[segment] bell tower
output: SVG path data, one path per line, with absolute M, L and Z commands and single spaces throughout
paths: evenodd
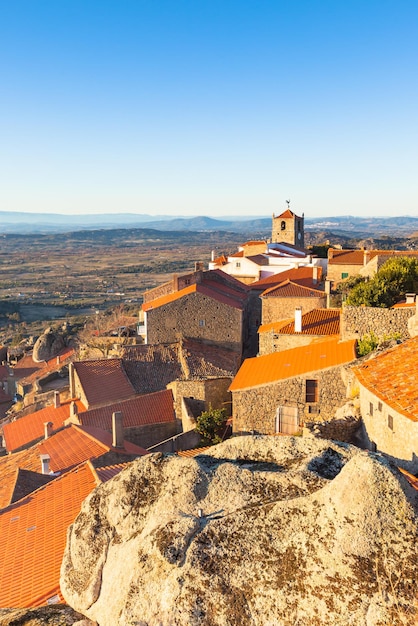
M 302 248 L 304 247 L 304 214 L 300 217 L 293 213 L 290 209 L 290 200 L 287 200 L 288 207 L 284 212 L 277 216 L 275 216 L 273 212 L 272 225 L 272 243 L 277 243 L 281 242 L 290 244 Z

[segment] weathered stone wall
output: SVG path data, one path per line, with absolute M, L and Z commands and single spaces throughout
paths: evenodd
M 399 466 L 412 473 L 418 472 L 418 422 L 412 420 L 392 409 L 366 388 L 360 384 L 360 407 L 363 424 L 363 434 L 369 449 L 374 450 L 374 443 L 377 451 L 381 452 L 390 458 Z M 392 429 L 389 423 L 389 416 L 392 416 Z M 370 404 L 373 404 L 373 415 L 370 411 Z
M 272 330 L 267 332 L 263 332 L 259 334 L 259 355 L 263 355 L 303 346 L 308 345 L 319 338 L 317 336 L 298 334 L 291 335 L 276 333 Z
M 415 314 L 415 307 L 390 309 L 375 307 L 364 307 L 344 306 L 341 315 L 341 336 L 342 340 L 360 338 L 373 332 L 379 338 L 390 337 L 395 334 L 399 334 L 401 339 L 408 339 L 410 336 L 408 330 L 408 319 Z
M 234 433 L 247 433 L 253 431 L 264 434 L 274 434 L 276 430 L 276 411 L 279 406 L 287 405 L 298 408 L 299 421 L 300 425 L 307 421 L 315 421 L 322 422 L 332 418 L 337 408 L 345 404 L 347 393 L 347 380 L 345 368 L 340 366 L 288 379 L 271 384 L 245 390 L 232 392 L 233 400 L 233 427 Z M 306 393 L 306 380 L 314 380 L 318 380 L 318 402 L 314 404 L 305 403 Z M 310 408 L 316 412 L 309 413 Z
M 126 440 L 131 442 L 146 449 L 174 436 L 181 431 L 181 423 L 177 420 L 172 422 L 155 424 L 151 424 L 139 427 L 125 428 L 124 432 L 124 436 Z
M 360 421 L 354 417 L 348 417 L 341 419 L 330 420 L 322 423 L 312 422 L 307 422 L 304 429 L 304 434 L 310 434 L 316 437 L 349 443 L 353 443 L 354 437 L 356 432 L 360 427 Z
M 204 401 L 206 411 L 210 405 L 214 408 L 225 408 L 228 416 L 231 415 L 231 394 L 228 390 L 233 378 L 226 377 L 202 380 L 178 381 L 171 382 L 167 387 L 173 391 L 175 411 L 177 418 L 181 418 L 182 412 L 182 398 L 192 398 Z
M 364 266 L 359 264 L 348 265 L 332 263 L 332 261 L 328 261 L 327 274 L 326 278 L 331 281 L 334 285 L 344 280 L 348 277 L 356 276 L 360 274 L 360 272 Z M 343 274 L 349 275 L 343 279 Z
M 295 317 L 295 307 L 302 307 L 302 315 L 314 309 L 321 308 L 326 308 L 326 295 L 318 297 L 296 298 L 289 297 L 285 298 L 281 297 L 262 297 L 262 324 L 267 324 L 281 320 Z
M 177 341 L 181 336 L 193 339 L 199 339 L 221 344 L 225 348 L 231 349 L 241 353 L 243 333 L 243 310 L 224 304 L 200 293 L 194 292 L 179 299 L 147 312 L 147 340 L 148 344 L 168 343 Z

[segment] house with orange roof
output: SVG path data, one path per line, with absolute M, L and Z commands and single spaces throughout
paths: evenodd
M 395 257 L 418 257 L 418 251 L 402 250 L 380 250 L 336 249 L 330 248 L 328 251 L 328 260 L 327 279 L 330 280 L 333 286 L 350 277 L 357 276 L 372 277 L 388 259 Z
M 65 421 L 74 413 L 85 410 L 85 407 L 81 401 L 77 400 L 76 401 L 70 400 L 61 402 L 59 392 L 55 392 L 54 404 L 32 413 L 29 413 L 3 426 L 3 445 L 8 453 L 21 450 L 31 445 L 38 440 L 50 435 L 65 425 Z
M 147 344 L 172 343 L 183 337 L 212 343 L 235 351 L 240 354 L 248 333 L 247 322 L 247 290 L 243 284 L 219 272 L 195 272 L 194 281 L 184 287 L 143 303 L 144 320 Z
M 371 358 L 353 369 L 359 387 L 360 405 L 365 443 L 369 449 L 381 452 L 394 461 L 397 465 L 414 474 L 418 472 L 418 337 L 414 337 Z
M 26 355 L 19 361 L 14 368 L 14 375 L 16 379 L 16 390 L 22 397 L 29 396 L 25 401 L 26 405 L 32 402 L 34 393 L 38 393 L 43 391 L 46 383 L 50 381 L 55 376 L 57 383 L 54 388 L 58 389 L 67 383 L 67 369 L 75 354 L 74 348 L 66 347 L 57 355 L 47 361 L 37 362 L 33 360 L 32 355 Z
M 289 349 L 309 344 L 315 341 L 333 337 L 340 338 L 340 323 L 341 309 L 314 309 L 303 315 L 301 308 L 297 306 L 293 319 L 279 321 L 260 326 L 258 331 L 259 335 L 259 355 L 269 354 L 273 352 Z
M 333 418 L 336 409 L 345 403 L 347 395 L 347 370 L 356 360 L 356 342 L 352 340 L 341 342 L 335 337 L 303 346 L 245 360 L 229 388 L 232 393 L 233 432 L 241 434 L 252 432 L 267 434 L 283 433 L 292 434 L 298 431 L 305 421 L 324 421 Z
M 301 307 L 303 314 L 315 309 L 321 309 L 326 308 L 327 300 L 327 296 L 325 292 L 316 288 L 309 288 L 288 279 L 277 285 L 266 289 L 261 293 L 262 309 L 262 324 L 267 324 L 294 317 L 296 307 Z
M 102 406 L 131 398 L 136 395 L 135 391 L 125 371 L 121 358 L 113 358 L 109 359 L 103 359 L 79 361 L 70 364 L 69 369 L 70 397 L 80 399 L 86 409 Z
M 72 423 L 79 424 L 85 427 L 96 427 L 112 433 L 112 417 L 115 412 L 120 412 L 122 417 L 125 439 L 144 448 L 148 448 L 179 433 L 181 429 L 181 421 L 177 420 L 174 408 L 174 400 L 172 391 L 166 389 L 149 394 L 139 395 L 134 398 L 92 409 L 80 411 L 68 419 L 66 423 Z

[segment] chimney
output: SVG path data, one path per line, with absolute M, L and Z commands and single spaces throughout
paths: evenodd
M 215 260 L 215 250 L 212 250 L 211 253 L 211 262 L 214 262 Z
M 363 265 L 366 265 L 370 260 L 370 251 L 368 250 L 364 250 L 363 255 Z
M 301 307 L 297 307 L 295 308 L 295 312 L 294 331 L 297 332 L 302 332 L 302 309 Z
M 415 293 L 406 293 L 405 295 L 407 305 L 408 304 L 413 304 L 415 301 Z
M 50 456 L 47 454 L 42 454 L 40 455 L 41 465 L 41 471 L 43 475 L 47 475 L 50 474 L 50 469 L 49 465 L 50 461 Z
M 44 422 L 44 438 L 47 439 L 51 435 L 53 428 L 53 423 L 51 422 Z
M 124 434 L 123 423 L 122 412 L 118 411 L 112 414 L 112 435 L 113 437 L 112 442 L 112 446 L 118 448 L 124 448 Z
M 77 416 L 78 412 L 77 405 L 75 401 L 72 401 L 70 405 L 70 417 L 73 417 Z
M 57 365 L 60 364 L 60 356 L 58 356 L 57 355 L 56 360 Z
M 74 397 L 76 396 L 75 389 L 75 379 L 74 364 L 70 362 L 69 367 L 69 389 L 70 397 Z
M 312 275 L 313 279 L 313 284 L 316 285 L 317 285 L 318 281 L 318 266 L 314 266 L 313 269 Z
M 60 394 L 58 391 L 54 391 L 54 408 L 58 408 L 61 406 L 60 403 Z

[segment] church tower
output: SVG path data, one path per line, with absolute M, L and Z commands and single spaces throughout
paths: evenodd
M 281 242 L 290 244 L 302 248 L 304 247 L 304 214 L 301 218 L 292 212 L 289 207 L 290 201 L 287 201 L 288 207 L 283 213 L 277 216 L 273 214 L 272 223 L 272 243 L 277 243 Z

